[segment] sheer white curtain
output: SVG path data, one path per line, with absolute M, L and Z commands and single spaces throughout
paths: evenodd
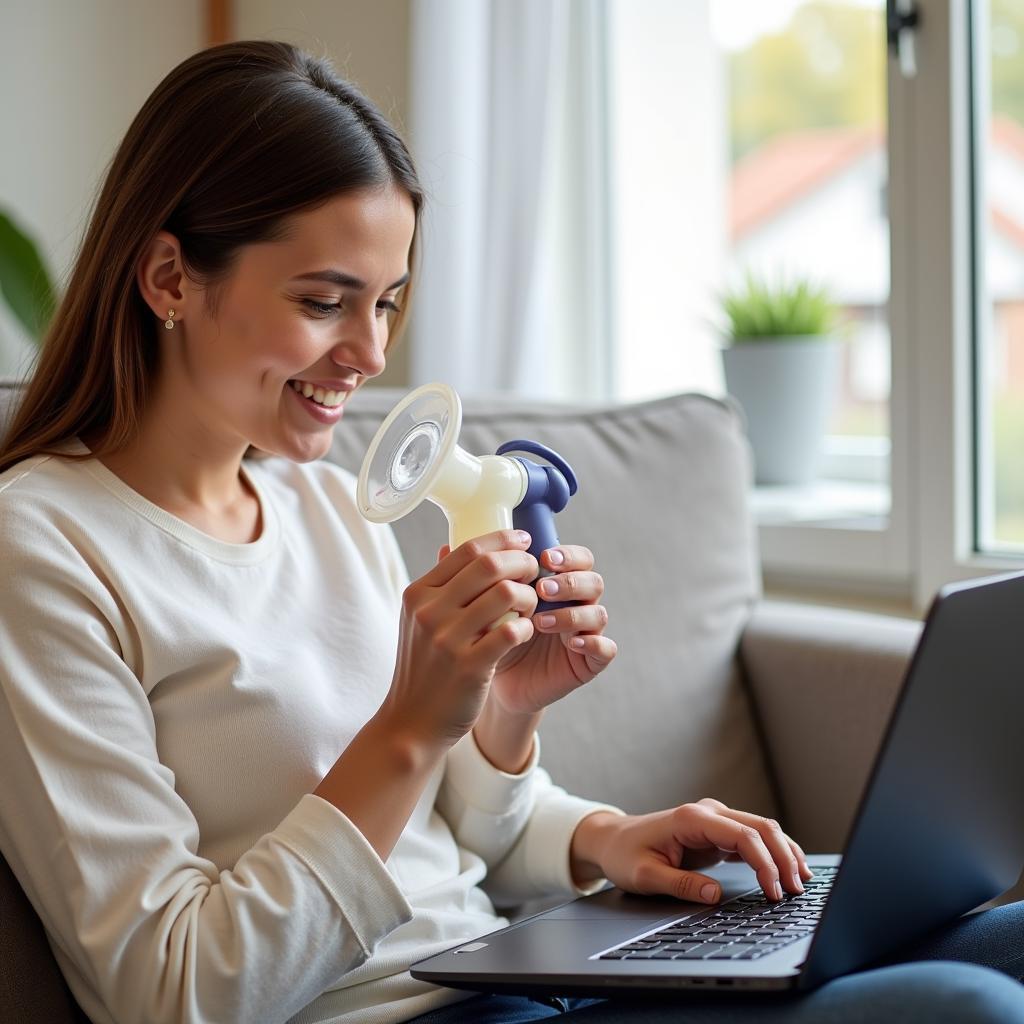
M 608 208 L 605 181 L 603 0 L 413 0 L 410 136 L 417 165 L 429 196 L 422 238 L 423 257 L 412 325 L 411 383 L 443 379 L 464 394 L 509 391 L 540 397 L 603 397 L 608 393 L 610 374 L 606 274 Z

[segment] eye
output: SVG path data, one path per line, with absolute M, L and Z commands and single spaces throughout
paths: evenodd
M 311 299 L 303 299 L 303 304 L 310 309 L 320 317 L 324 317 L 332 315 L 332 313 L 340 308 L 341 303 L 324 303 Z
M 382 300 L 377 303 L 377 310 L 384 313 L 391 313 L 396 314 L 401 312 L 401 308 L 392 300 Z

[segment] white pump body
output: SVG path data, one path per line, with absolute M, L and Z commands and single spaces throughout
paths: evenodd
M 452 550 L 466 541 L 498 529 L 512 529 L 513 511 L 525 496 L 529 478 L 519 459 L 496 455 L 473 456 L 457 444 L 462 418 L 461 400 L 449 385 L 434 382 L 414 390 L 394 408 L 382 424 L 369 447 L 358 478 L 357 497 L 360 512 L 371 522 L 391 522 L 410 512 L 426 498 L 440 507 L 449 522 L 449 543 Z

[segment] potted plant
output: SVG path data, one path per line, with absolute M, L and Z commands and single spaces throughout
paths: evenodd
M 28 342 L 38 345 L 46 329 L 55 307 L 56 295 L 53 283 L 38 249 L 32 239 L 19 228 L 12 218 L 0 210 L 0 302 L 7 306 L 21 327 Z M 24 361 L 24 356 L 32 351 L 16 337 L 4 336 L 0 333 L 0 376 L 17 371 Z
M 722 353 L 727 389 L 745 411 L 758 484 L 798 484 L 808 482 L 814 474 L 838 388 L 840 345 L 836 332 L 840 309 L 827 290 L 807 278 L 781 279 L 774 283 L 748 272 L 743 283 L 725 294 L 722 303 L 729 343 Z

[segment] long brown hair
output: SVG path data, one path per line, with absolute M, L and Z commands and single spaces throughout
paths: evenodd
M 411 198 L 418 226 L 424 196 L 410 154 L 396 131 L 365 96 L 335 74 L 329 63 L 282 41 L 239 41 L 217 46 L 192 55 L 167 75 L 140 109 L 111 162 L 66 288 L 43 342 L 37 363 L 0 446 L 0 472 L 30 455 L 57 454 L 68 438 L 89 435 L 91 451 L 98 456 L 121 449 L 134 437 L 158 361 L 157 321 L 136 287 L 135 270 L 145 248 L 160 229 L 177 236 L 189 276 L 205 285 L 207 299 L 215 309 L 217 284 L 227 277 L 241 247 L 282 237 L 286 216 L 315 207 L 344 192 L 392 184 Z M 406 300 L 392 330 L 392 342 L 399 336 L 410 296 L 407 285 Z

